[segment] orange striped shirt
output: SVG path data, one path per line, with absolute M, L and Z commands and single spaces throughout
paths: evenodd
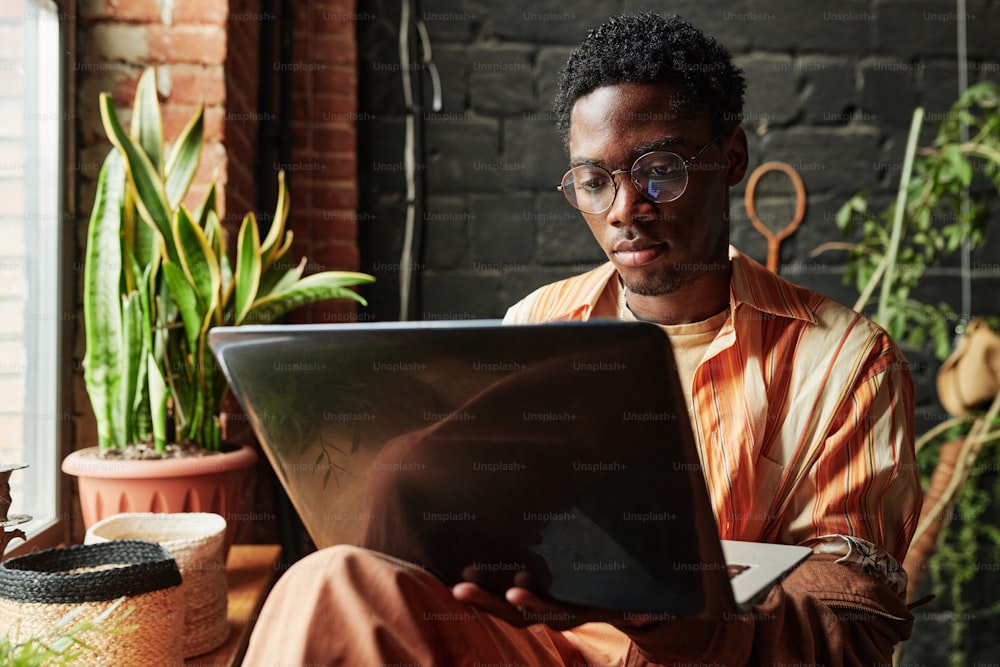
M 913 451 L 914 391 L 906 360 L 884 330 L 862 315 L 818 293 L 790 283 L 731 248 L 730 315 L 695 372 L 692 389 L 694 409 L 692 423 L 721 538 L 794 544 L 834 535 L 849 535 L 872 542 L 902 561 L 915 528 L 922 498 Z M 514 323 L 618 317 L 619 284 L 614 266 L 608 262 L 590 272 L 540 288 L 509 309 L 504 322 Z

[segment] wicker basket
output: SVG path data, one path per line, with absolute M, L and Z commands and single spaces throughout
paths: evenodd
M 211 651 L 226 641 L 230 630 L 227 618 L 227 585 L 223 552 L 227 523 L 221 515 L 210 513 L 122 513 L 107 518 L 96 523 L 87 530 L 85 543 L 93 543 L 110 540 L 137 539 L 157 542 L 172 554 L 183 577 L 181 592 L 185 606 L 182 655 L 187 658 Z
M 180 589 L 181 575 L 171 554 L 158 544 L 135 540 L 122 540 L 102 544 L 78 545 L 41 551 L 0 562 L 0 634 L 17 644 L 32 638 L 49 638 L 58 633 L 57 623 L 73 611 L 75 621 L 92 620 L 115 605 L 121 596 L 127 598 L 94 628 L 82 632 L 75 637 L 82 642 L 72 649 L 81 651 L 77 665 L 170 665 L 180 663 L 183 604 Z

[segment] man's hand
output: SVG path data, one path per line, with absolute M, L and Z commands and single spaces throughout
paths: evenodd
M 471 582 L 461 582 L 452 588 L 453 596 L 459 601 L 473 605 L 517 627 L 525 627 L 540 622 L 557 631 L 566 630 L 588 622 L 603 622 L 625 629 L 637 629 L 649 626 L 665 619 L 654 614 L 625 612 L 552 601 L 541 599 L 528 589 L 516 586 L 508 589 L 502 599 Z

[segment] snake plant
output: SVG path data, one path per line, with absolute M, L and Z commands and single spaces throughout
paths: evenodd
M 148 67 L 137 84 L 129 132 L 125 132 L 107 92 L 100 95 L 100 111 L 104 129 L 113 146 L 101 168 L 89 225 L 84 267 L 85 384 L 96 418 L 100 451 L 144 443 L 163 453 L 168 442 L 191 442 L 212 451 L 221 449 L 220 408 L 228 386 L 207 344 L 207 332 L 214 326 L 271 323 L 294 308 L 321 300 L 346 297 L 365 305 L 364 299 L 348 287 L 374 281 L 368 274 L 332 270 L 303 277 L 306 258 L 295 264 L 288 259 L 293 233 L 285 228 L 290 203 L 283 172 L 278 174 L 279 190 L 275 214 L 263 240 L 254 214 L 247 213 L 239 230 L 234 261 L 230 260 L 217 205 L 217 192 L 214 180 L 197 208 L 190 210 L 183 204 L 199 164 L 203 141 L 204 107 L 201 103 L 167 155 L 153 69 Z

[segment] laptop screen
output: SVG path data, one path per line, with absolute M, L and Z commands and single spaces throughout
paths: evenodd
M 317 546 L 347 543 L 369 547 L 423 565 L 448 583 L 470 579 L 497 593 L 515 583 L 567 602 L 668 614 L 694 613 L 703 607 L 706 568 L 725 569 L 667 337 L 658 327 L 642 323 L 566 323 L 504 327 L 492 321 L 215 328 L 210 342 L 270 461 Z

